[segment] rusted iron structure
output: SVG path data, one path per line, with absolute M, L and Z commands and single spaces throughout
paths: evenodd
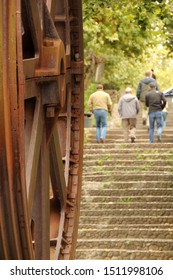
M 82 167 L 83 129 L 83 56 L 82 33 L 82 5 L 80 0 L 0 0 L 0 7 L 0 259 L 74 259 L 78 225 Z

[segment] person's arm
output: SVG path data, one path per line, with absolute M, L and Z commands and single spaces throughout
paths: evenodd
M 90 96 L 88 101 L 88 105 L 90 112 L 93 112 L 93 106 L 92 97 Z
M 108 94 L 108 104 L 107 102 L 108 111 L 110 112 L 112 108 L 112 102 L 110 96 Z
M 148 108 L 149 107 L 148 96 L 146 94 L 145 99 L 145 104 Z
M 137 115 L 139 112 L 140 108 L 138 99 L 136 99 L 136 109 Z
M 162 109 L 164 109 L 166 105 L 167 102 L 165 97 L 163 93 L 161 95 L 161 99 Z
M 141 87 L 141 82 L 139 82 L 136 93 L 136 98 L 137 96 L 138 100 L 140 99 Z
M 159 87 L 156 81 L 155 80 L 156 86 L 156 90 L 160 91 L 159 90 Z
M 117 109 L 120 117 L 122 117 L 122 100 L 121 98 L 118 104 L 118 108 Z

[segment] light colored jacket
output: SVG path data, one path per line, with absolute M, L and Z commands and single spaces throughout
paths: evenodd
M 136 118 L 139 111 L 139 102 L 137 98 L 137 97 L 130 93 L 125 93 L 120 99 L 118 105 L 118 112 L 120 116 L 120 118 L 124 119 L 127 118 Z
M 95 110 L 100 109 L 108 111 L 110 111 L 112 106 L 112 102 L 109 94 L 105 92 L 102 90 L 97 90 L 97 91 L 92 94 L 91 94 L 89 99 L 88 104 L 90 111 L 94 111 Z

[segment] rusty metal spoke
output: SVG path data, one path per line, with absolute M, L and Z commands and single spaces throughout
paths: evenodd
M 50 170 L 51 180 L 54 196 L 58 195 L 59 200 L 60 199 L 62 206 L 64 206 L 66 199 L 67 193 L 65 180 L 64 175 L 64 170 L 62 162 L 61 152 L 60 147 L 58 134 L 57 127 L 54 130 L 52 140 L 51 138 L 50 147 Z
M 28 200 L 28 208 L 30 218 L 32 216 L 31 215 L 36 186 L 37 180 L 38 164 L 41 150 L 41 146 L 43 135 L 43 129 L 44 121 L 42 108 L 40 99 L 37 99 L 34 107 L 34 112 L 32 112 L 30 104 L 26 104 L 25 109 L 25 123 L 26 121 L 25 130 L 25 136 L 26 140 L 25 142 L 27 146 L 25 147 L 26 153 L 26 184 Z
M 42 137 L 42 142 L 40 151 L 40 155 L 38 168 L 36 185 L 37 185 L 35 192 L 34 199 L 32 215 L 33 222 L 32 229 L 34 245 L 35 255 L 35 259 L 50 259 L 50 246 L 49 242 L 50 238 L 50 229 L 49 231 L 50 223 L 50 214 L 49 185 L 49 167 L 48 152 L 46 140 L 46 133 L 45 128 Z

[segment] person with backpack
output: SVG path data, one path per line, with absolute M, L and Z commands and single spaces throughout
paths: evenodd
M 136 95 L 138 99 L 139 101 L 140 99 L 140 104 L 142 115 L 142 121 L 143 125 L 147 125 L 147 114 L 148 116 L 147 108 L 145 104 L 145 97 L 149 90 L 149 84 L 153 82 L 154 82 L 156 86 L 156 90 L 159 90 L 158 84 L 154 78 L 152 78 L 152 72 L 151 70 L 147 70 L 145 73 L 145 77 L 141 80 L 140 81 L 137 88 Z
M 150 143 L 154 143 L 154 128 L 156 122 L 157 128 L 157 142 L 161 142 L 161 138 L 162 134 L 163 126 L 162 111 L 165 107 L 167 102 L 163 93 L 157 90 L 156 91 L 156 86 L 155 82 L 151 82 L 149 85 L 149 91 L 146 95 L 145 100 L 145 104 L 149 109 L 148 113 L 149 115 L 149 137 Z

